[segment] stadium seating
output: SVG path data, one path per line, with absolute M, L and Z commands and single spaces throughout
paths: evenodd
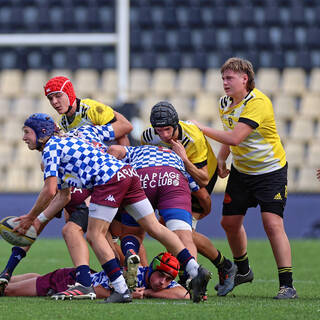
M 255 67 L 257 88 L 268 95 L 273 103 L 278 131 L 285 146 L 289 163 L 289 190 L 316 192 L 317 183 L 308 189 L 307 180 L 312 178 L 312 171 L 302 170 L 305 163 L 312 167 L 319 167 L 320 115 L 320 41 L 319 4 L 317 0 L 228 0 L 130 0 L 130 82 L 128 99 L 139 107 L 140 114 L 134 120 L 138 128 L 149 125 L 149 111 L 156 102 L 166 99 L 171 101 L 177 108 L 181 118 L 186 119 L 191 118 L 205 122 L 214 127 L 219 127 L 218 98 L 224 94 L 220 71 L 221 64 L 230 56 L 239 56 L 249 59 Z M 5 181 L 13 177 L 21 177 L 21 184 L 10 184 L 9 190 L 35 190 L 41 186 L 42 181 L 37 178 L 38 168 L 29 167 L 26 172 L 27 163 L 19 162 L 24 157 L 17 154 L 26 145 L 20 145 L 22 120 L 31 112 L 46 112 L 53 116 L 56 121 L 59 117 L 43 95 L 43 86 L 51 76 L 64 75 L 73 80 L 78 97 L 91 97 L 116 107 L 117 91 L 116 55 L 113 49 L 105 46 L 84 47 L 76 46 L 44 47 L 40 46 L 26 47 L 0 47 L 0 136 L 5 145 L 0 151 L 0 177 Z M 0 7 L 0 33 L 93 32 L 113 32 L 115 28 L 115 1 L 61 0 L 36 0 L 16 1 L 2 0 Z M 16 155 L 15 163 L 23 169 L 14 174 L 7 158 Z M 222 191 L 227 180 L 219 180 L 216 188 Z M 1 181 L 0 188 L 7 190 Z

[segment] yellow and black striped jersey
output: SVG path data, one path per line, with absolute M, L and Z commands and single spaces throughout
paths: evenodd
M 62 115 L 59 122 L 59 126 L 66 132 L 84 125 L 104 125 L 108 123 L 113 120 L 115 116 L 112 108 L 100 102 L 90 99 L 80 99 L 82 100 L 77 99 L 77 108 L 75 113 L 73 117 L 71 122 L 66 115 Z
M 275 171 L 285 166 L 286 162 L 286 155 L 278 134 L 276 128 L 272 103 L 268 97 L 259 90 L 255 88 L 237 105 L 232 106 L 232 98 L 224 95 L 220 100 L 220 115 L 223 125 L 225 131 L 229 131 L 233 129 L 238 122 L 243 122 L 254 129 L 238 146 L 229 146 L 233 157 L 233 164 L 236 169 L 243 173 L 254 175 Z
M 217 167 L 217 160 L 213 151 L 205 136 L 203 134 L 198 127 L 191 122 L 187 121 L 181 121 L 180 119 L 178 127 L 179 132 L 178 141 L 180 141 L 184 147 L 186 151 L 188 158 L 196 167 L 201 168 L 207 165 L 208 169 L 209 181 L 214 174 Z M 161 146 L 171 148 L 171 145 L 166 143 L 161 140 L 159 136 L 154 129 L 155 128 L 150 127 L 143 132 L 141 138 L 141 144 L 147 144 Z

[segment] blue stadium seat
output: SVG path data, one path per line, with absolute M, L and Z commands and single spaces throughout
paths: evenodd
M 258 48 L 261 49 L 270 49 L 271 45 L 272 45 L 269 30 L 270 32 L 269 28 L 263 27 L 256 29 L 256 38 L 255 42 Z
M 292 6 L 290 9 L 290 21 L 293 26 L 301 26 L 305 25 L 306 21 L 305 20 L 305 15 L 304 7 L 301 5 L 297 6 Z
M 51 68 L 54 69 L 63 69 L 68 68 L 67 59 L 67 54 L 65 48 L 56 47 L 52 49 L 52 63 Z
M 143 66 L 142 64 L 141 68 L 153 69 L 156 68 L 156 56 L 155 52 L 149 51 L 147 52 L 143 52 L 142 55 L 142 60 Z
M 14 31 L 14 30 L 11 24 L 10 13 L 11 13 L 11 9 L 9 5 L 4 5 L 0 7 L 0 31 L 1 33 L 5 33 L 9 32 Z
M 319 43 L 320 35 L 320 28 L 318 27 L 312 27 L 308 29 L 307 28 L 306 37 L 306 43 L 308 48 L 311 49 L 319 49 L 320 47 L 320 41 Z
M 166 35 L 167 33 L 165 29 L 158 29 L 154 30 L 152 38 L 152 48 L 156 50 L 157 51 L 164 52 L 168 50 L 166 38 Z
M 295 67 L 300 67 L 308 71 L 312 70 L 311 55 L 309 50 L 301 50 L 297 52 L 296 53 L 296 58 Z
M 75 20 L 75 11 L 73 7 L 71 6 L 69 7 L 67 7 L 63 8 L 63 23 L 64 31 L 69 32 L 75 32 L 77 29 L 77 24 Z M 64 17 L 68 17 L 67 19 Z
M 178 30 L 177 35 L 178 45 L 181 50 L 185 51 L 185 50 L 187 51 L 192 49 L 191 36 L 191 30 L 187 28 L 183 28 L 185 29 Z
M 139 15 L 138 13 L 139 18 L 138 19 L 140 27 L 143 28 L 151 29 L 153 27 L 152 14 L 151 10 L 153 10 L 148 6 L 144 6 L 139 8 Z
M 223 6 L 215 7 L 210 6 L 206 7 L 202 7 L 202 18 L 203 24 L 207 26 L 208 27 L 213 27 L 213 26 L 217 27 L 222 26 L 226 26 L 227 22 L 227 9 Z
M 217 37 L 215 28 L 205 28 L 202 32 L 201 34 L 202 38 L 202 48 L 206 49 L 207 50 L 213 50 L 217 49 Z
M 169 68 L 177 70 L 181 68 L 182 64 L 182 56 L 181 52 L 177 51 L 172 51 L 174 52 L 168 52 L 167 55 L 167 62 L 168 60 L 167 68 Z
M 266 26 L 268 27 L 277 26 L 281 25 L 282 21 L 281 22 L 280 12 L 280 8 L 277 6 L 269 6 L 264 9 L 265 25 Z
M 17 50 L 12 49 L 14 48 L 10 48 L 2 47 L 4 48 L 0 48 L 0 69 L 13 69 L 17 68 L 18 57 Z
M 190 67 L 200 69 L 204 71 L 205 70 L 208 68 L 207 53 L 206 51 L 194 51 L 196 52 L 192 53 L 191 57 L 192 63 L 191 61 L 192 66 Z
M 241 49 L 246 47 L 246 45 L 244 37 L 244 32 L 243 28 L 238 27 L 234 27 L 234 28 L 230 30 L 230 37 L 231 47 L 236 50 Z
M 138 52 L 142 51 L 143 48 L 142 43 L 141 35 L 142 31 L 139 29 L 135 29 L 131 28 L 130 31 L 130 49 L 134 51 L 134 52 Z
M 174 7 L 169 7 L 171 6 L 163 8 L 163 25 L 168 29 L 176 28 L 177 24 L 178 24 L 177 17 L 176 8 Z
M 10 18 L 11 28 L 16 32 L 22 32 L 24 28 L 23 21 L 23 8 L 19 6 L 12 6 L 10 12 Z
M 245 5 L 243 6 L 242 6 L 238 9 L 239 11 L 239 16 L 241 17 L 240 22 L 239 20 L 240 25 L 245 26 L 243 27 L 255 26 L 255 22 L 253 18 L 254 16 L 254 8 L 253 6 Z
M 294 28 L 290 27 L 284 27 L 282 30 L 281 42 L 284 49 L 294 49 L 296 45 L 295 37 L 295 33 Z
M 196 27 L 200 27 L 204 24 L 202 24 L 202 20 L 201 9 L 198 7 L 192 7 L 188 9 L 187 16 L 187 22 L 189 27 L 198 28 Z

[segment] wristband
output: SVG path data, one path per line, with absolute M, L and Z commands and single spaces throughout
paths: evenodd
M 49 220 L 45 215 L 43 212 L 36 218 L 40 221 L 41 224 Z

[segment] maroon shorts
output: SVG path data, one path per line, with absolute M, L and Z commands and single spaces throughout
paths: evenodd
M 137 171 L 140 177 L 140 180 L 147 197 L 151 203 L 153 207 L 159 210 L 174 208 L 183 209 L 191 213 L 191 194 L 188 182 L 184 175 L 178 170 L 172 167 L 166 166 L 162 166 L 160 167 L 151 167 L 139 169 Z
M 68 285 L 74 285 L 76 276 L 75 273 L 76 268 L 64 268 L 62 269 L 58 269 L 45 275 L 38 277 L 36 281 L 36 286 L 37 296 L 47 296 L 49 290 L 56 292 L 60 292 L 68 289 Z
M 130 165 L 126 165 L 115 174 L 105 185 L 95 186 L 91 195 L 91 202 L 100 205 L 107 206 L 117 208 L 122 204 L 123 206 L 141 201 L 147 198 L 141 186 L 139 176 L 135 170 Z
M 81 204 L 89 197 L 92 192 L 92 190 L 90 189 L 84 189 L 72 188 L 71 191 L 71 199 L 69 203 L 65 206 L 65 208 L 69 214 L 70 214 L 76 210 L 77 206 Z

